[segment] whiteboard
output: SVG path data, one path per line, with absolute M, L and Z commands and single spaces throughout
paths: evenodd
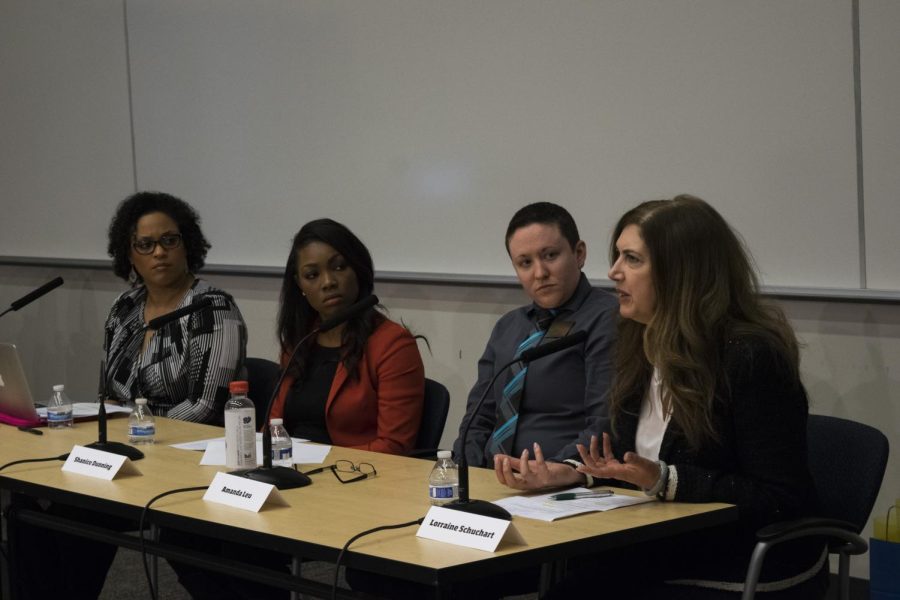
M 866 242 L 867 283 L 869 287 L 884 289 L 900 289 L 900 237 L 897 232 L 900 221 L 900 121 L 900 40 L 900 4 L 894 0 L 876 0 L 861 3 L 860 19 L 861 39 L 861 67 L 866 80 L 862 87 L 862 133 L 865 170 Z
M 309 219 L 328 216 L 348 224 L 372 250 L 379 271 L 476 275 L 510 275 L 502 237 L 512 212 L 526 203 L 548 199 L 570 208 L 589 247 L 588 275 L 604 278 L 609 233 L 619 215 L 639 201 L 687 192 L 707 198 L 744 234 L 768 285 L 858 288 L 860 283 L 853 90 L 851 13 L 846 0 L 796 0 L 768 3 L 727 3 L 716 0 L 603 1 L 325 0 L 129 0 L 125 4 L 136 188 L 168 190 L 197 206 L 213 247 L 207 262 L 236 265 L 283 266 L 292 234 Z M 61 227 L 45 217 L 54 204 L 30 216 L 48 224 L 33 237 L 8 245 L 4 223 L 0 254 L 59 257 L 62 249 L 46 239 L 76 225 L 88 235 L 66 238 L 64 257 L 103 258 L 103 235 L 115 197 L 106 185 Z

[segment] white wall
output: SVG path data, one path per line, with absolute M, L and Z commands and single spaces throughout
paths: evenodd
M 802 374 L 811 397 L 811 412 L 848 418 L 877 427 L 889 437 L 892 448 L 900 448 L 900 309 L 897 305 L 793 301 L 782 303 L 803 343 Z M 13 341 L 20 347 L 35 397 L 44 398 L 53 383 L 65 382 L 77 400 L 95 399 L 102 342 L 102 326 L 110 303 L 126 285 L 107 271 L 0 266 L 0 305 L 5 305 L 60 273 L 66 280 L 65 285 L 29 306 L 0 319 L 0 341 Z M 464 411 L 466 396 L 476 374 L 475 366 L 496 318 L 526 301 L 520 289 L 510 288 L 434 285 L 376 284 L 376 292 L 393 317 L 430 338 L 432 354 L 420 343 L 427 376 L 445 384 L 451 392 L 451 408 L 441 445 L 451 446 Z M 248 355 L 275 358 L 276 348 L 273 330 L 280 281 L 272 277 L 209 277 L 210 281 L 234 294 L 250 330 Z M 900 494 L 900 459 L 892 455 L 875 513 L 883 513 Z M 853 560 L 853 575 L 868 578 L 867 557 Z

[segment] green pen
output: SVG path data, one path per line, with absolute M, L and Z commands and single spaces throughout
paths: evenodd
M 558 501 L 579 499 L 586 498 L 600 498 L 612 496 L 613 492 L 610 490 L 595 490 L 597 491 L 585 492 L 573 492 L 556 494 L 550 497 L 550 500 Z

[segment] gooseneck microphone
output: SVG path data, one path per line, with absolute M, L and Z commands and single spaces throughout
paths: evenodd
M 159 330 L 171 323 L 185 316 L 211 306 L 213 301 L 207 297 L 171 312 L 152 319 L 148 323 L 134 331 L 121 346 L 122 350 L 115 358 L 111 366 L 109 362 L 109 348 L 107 348 L 107 355 L 102 375 L 102 390 L 99 396 L 98 423 L 98 441 L 88 445 L 89 448 L 126 456 L 132 460 L 138 460 L 144 457 L 143 452 L 133 446 L 118 442 L 107 441 L 107 415 L 105 407 L 105 400 L 109 397 L 110 380 L 127 355 L 126 350 L 137 336 L 144 334 L 149 330 Z
M 231 474 L 273 485 L 278 489 L 291 489 L 305 486 L 311 484 L 311 478 L 289 467 L 272 467 L 271 444 L 271 430 L 269 424 L 269 417 L 274 401 L 280 390 L 283 381 L 299 349 L 313 336 L 330 330 L 360 314 L 379 303 L 376 295 L 370 295 L 339 311 L 323 321 L 315 328 L 304 336 L 293 348 L 268 400 L 265 412 L 262 441 L 263 465 L 257 468 L 234 471 Z
M 56 278 L 27 294 L 21 298 L 11 303 L 10 307 L 1 313 L 0 316 L 1 317 L 11 311 L 17 311 L 27 305 L 56 288 L 62 285 L 64 281 L 62 277 L 56 277 Z
M 513 365 L 520 362 L 525 364 L 581 343 L 587 338 L 587 332 L 582 330 L 547 343 L 539 345 L 523 352 L 519 357 L 507 363 L 498 370 L 485 389 L 475 406 L 461 436 L 461 454 L 458 465 L 459 480 L 458 489 L 459 499 L 442 507 L 505 520 L 511 520 L 511 516 L 508 511 L 497 505 L 486 501 L 469 499 L 469 467 L 466 455 L 466 449 L 468 433 L 472 422 L 480 409 L 488 393 L 500 375 Z

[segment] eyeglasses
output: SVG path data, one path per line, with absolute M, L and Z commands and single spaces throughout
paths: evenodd
M 132 246 L 137 253 L 143 255 L 148 255 L 154 252 L 157 244 L 168 251 L 180 247 L 183 237 L 179 234 L 164 234 L 157 240 L 146 238 L 136 239 L 132 241 Z
M 347 460 L 338 460 L 333 465 L 317 468 L 303 473 L 306 475 L 311 475 L 320 473 L 326 470 L 331 470 L 335 477 L 343 484 L 350 483 L 363 480 L 369 477 L 374 477 L 378 474 L 375 468 L 371 463 L 363 463 L 355 464 Z

